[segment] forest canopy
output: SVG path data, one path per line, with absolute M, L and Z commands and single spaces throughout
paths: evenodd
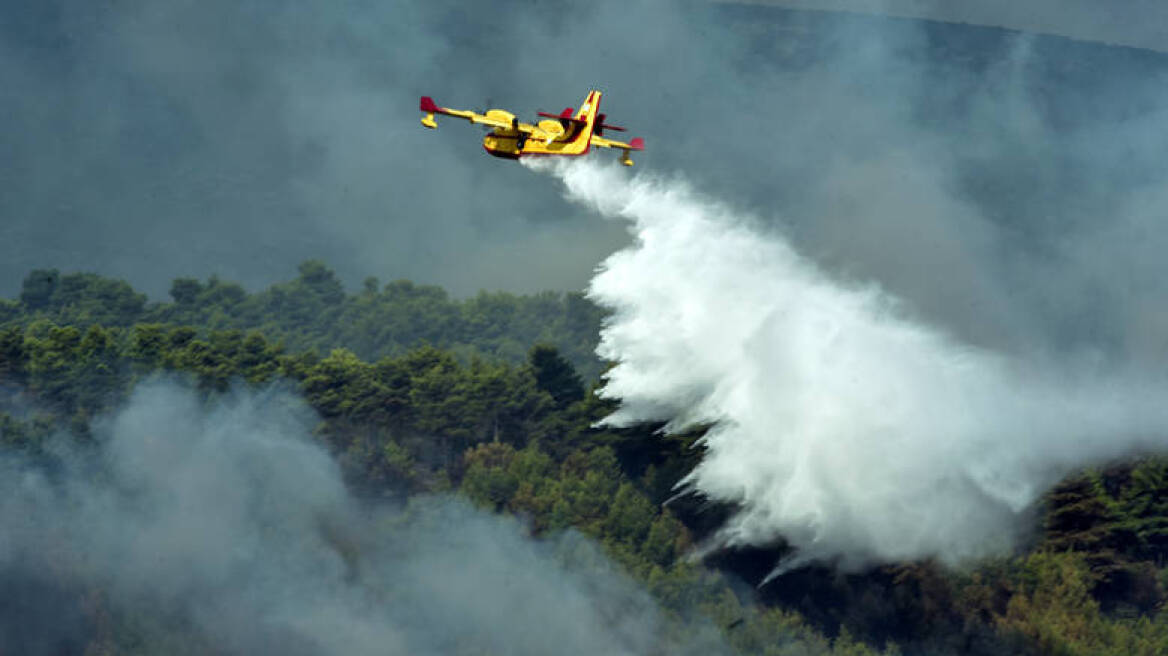
M 843 576 L 822 565 L 797 570 L 762 588 L 753 589 L 783 549 L 731 552 L 696 562 L 689 556 L 717 524 L 720 510 L 676 493 L 675 486 L 700 457 L 700 433 L 664 437 L 653 424 L 618 430 L 596 426 L 615 407 L 593 394 L 604 366 L 593 353 L 604 313 L 580 293 L 487 294 L 457 300 L 438 287 L 370 279 L 351 294 L 322 261 L 303 262 L 296 278 L 253 293 L 220 278 L 174 280 L 169 302 L 152 302 L 125 282 L 92 274 L 37 270 L 25 277 L 18 299 L 0 300 L 0 436 L 5 456 L 51 472 L 63 439 L 82 447 L 95 441 L 95 423 L 116 412 L 142 383 L 163 377 L 190 386 L 207 402 L 239 389 L 286 388 L 301 396 L 314 413 L 313 439 L 336 460 L 348 489 L 363 500 L 404 504 L 433 495 L 456 495 L 491 513 L 517 518 L 537 541 L 577 531 L 594 542 L 667 613 L 665 644 L 681 645 L 712 625 L 732 651 L 744 654 L 1152 654 L 1167 653 L 1168 460 L 1143 458 L 1077 474 L 1057 485 L 1036 514 L 1032 543 L 1021 553 L 954 572 L 931 562 L 906 563 Z M 51 588 L 64 607 L 84 618 L 82 652 L 145 653 L 172 642 L 207 646 L 209 638 L 174 616 L 138 617 L 109 590 L 76 587 L 49 574 L 35 585 Z M 8 613 L 0 628 L 11 632 L 14 615 Z

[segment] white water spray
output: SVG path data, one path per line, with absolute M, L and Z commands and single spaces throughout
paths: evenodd
M 777 572 L 811 561 L 833 561 L 845 568 L 930 557 L 951 563 L 1008 550 L 1017 540 L 1023 514 L 1051 484 L 1078 467 L 1168 445 L 1168 396 L 1164 382 L 1128 375 L 1057 371 L 965 346 L 936 330 L 905 317 L 896 300 L 876 287 L 840 283 L 794 251 L 781 236 L 764 231 L 730 209 L 697 195 L 684 182 L 629 177 L 616 168 L 583 163 L 534 165 L 561 178 L 570 198 L 607 216 L 628 219 L 635 243 L 605 260 L 589 287 L 590 297 L 614 313 L 603 329 L 598 354 L 616 363 L 600 393 L 622 404 L 606 422 L 616 425 L 663 419 L 672 432 L 708 422 L 704 459 L 682 484 L 714 500 L 735 503 L 739 509 L 708 546 L 768 545 L 784 538 L 796 551 Z

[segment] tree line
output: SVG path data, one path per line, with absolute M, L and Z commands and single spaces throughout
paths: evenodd
M 483 292 L 466 299 L 452 299 L 443 288 L 398 280 L 381 285 L 376 278 L 366 278 L 359 292 L 348 294 L 334 272 L 320 261 L 310 260 L 300 264 L 297 277 L 250 294 L 241 285 L 213 276 L 204 281 L 182 277 L 171 282 L 169 302 L 151 302 L 126 282 L 89 273 L 61 273 L 55 269 L 33 270 L 23 281 L 18 300 L 0 300 L 0 325 L 13 321 L 23 325 L 45 318 L 59 325 L 119 327 L 156 323 L 174 326 L 192 326 L 201 331 L 228 330 L 255 331 L 293 351 L 315 350 L 324 354 L 340 346 L 367 360 L 400 355 L 424 344 L 447 350 L 464 359 L 475 356 L 515 363 L 522 362 L 532 343 L 552 344 L 587 378 L 596 378 L 602 365 L 593 354 L 603 312 L 580 293 L 546 292 L 528 295 Z

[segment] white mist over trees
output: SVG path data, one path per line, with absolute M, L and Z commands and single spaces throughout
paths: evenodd
M 600 395 L 621 401 L 609 424 L 667 420 L 671 432 L 709 423 L 703 460 L 682 484 L 714 500 L 739 506 L 708 547 L 773 544 L 783 539 L 797 550 L 781 569 L 812 561 L 837 561 L 845 567 L 927 558 L 952 562 L 1010 550 L 1026 522 L 1019 521 L 1047 487 L 1076 468 L 1152 449 L 1168 449 L 1168 382 L 1133 372 L 1032 362 L 968 346 L 908 316 L 895 299 L 876 286 L 837 281 L 793 250 L 779 233 L 761 230 L 751 219 L 697 194 L 683 181 L 626 176 L 612 167 L 574 163 L 549 167 L 566 184 L 568 197 L 605 215 L 629 220 L 635 244 L 607 258 L 589 288 L 590 297 L 613 312 L 603 329 L 599 354 L 615 362 Z
M 687 649 L 664 640 L 655 603 L 590 541 L 573 531 L 543 542 L 528 538 L 517 520 L 487 514 L 451 497 L 416 497 L 405 510 L 357 501 L 345 488 L 338 464 L 308 436 L 315 417 L 299 398 L 275 388 L 234 392 L 205 402 L 184 385 L 158 381 L 140 384 L 125 407 L 96 424 L 96 452 L 59 443 L 59 467 L 41 467 L 10 452 L 0 457 L 0 584 L 20 598 L 20 611 L 0 613 L 0 647 L 7 653 L 74 653 L 97 635 L 131 633 L 150 653 L 299 654 L 644 654 Z M 714 633 L 687 653 L 722 653 Z M 86 602 L 106 608 L 96 619 L 77 605 Z

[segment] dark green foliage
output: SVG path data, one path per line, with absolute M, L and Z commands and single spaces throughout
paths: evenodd
M 1120 493 L 1119 501 L 1125 512 L 1123 528 L 1135 535 L 1137 547 L 1134 555 L 1154 561 L 1159 567 L 1168 564 L 1168 460 L 1161 458 L 1148 458 L 1139 461 L 1131 471 L 1129 480 Z
M 232 282 L 177 279 L 170 290 L 174 303 L 151 305 L 123 283 L 85 274 L 36 271 L 25 280 L 20 300 L 0 303 L 0 401 L 0 441 L 4 448 L 40 457 L 61 434 L 85 439 L 91 419 L 117 406 L 137 381 L 158 374 L 188 379 L 210 396 L 240 385 L 284 384 L 296 387 L 321 418 L 315 434 L 336 456 L 352 489 L 365 496 L 405 498 L 418 493 L 456 490 L 484 507 L 520 517 L 537 537 L 569 528 L 593 537 L 622 567 L 652 590 L 677 635 L 695 635 L 711 626 L 743 654 L 893 654 L 903 644 L 906 653 L 1013 654 L 1168 654 L 1164 582 L 1168 580 L 1168 460 L 1150 458 L 1070 477 L 1047 495 L 1037 544 L 1027 553 L 954 573 L 928 562 L 841 576 L 827 568 L 804 568 L 757 592 L 687 560 L 695 542 L 717 525 L 718 511 L 690 497 L 661 507 L 702 454 L 695 445 L 703 430 L 665 438 L 651 425 L 617 430 L 594 428 L 616 406 L 586 391 L 577 370 L 594 380 L 601 367 L 591 355 L 602 313 L 579 294 L 480 294 L 464 301 L 452 300 L 440 288 L 368 279 L 359 293 L 349 296 L 325 264 L 309 260 L 295 279 L 252 295 Z M 115 651 L 149 630 L 151 618 L 132 619 L 105 615 L 90 650 Z M 774 561 L 770 552 L 763 570 L 745 568 L 731 558 L 711 561 L 757 582 Z M 160 628 L 154 645 L 176 640 Z
M 136 292 L 125 281 L 113 280 L 89 273 L 77 273 L 61 276 L 56 269 L 33 271 L 23 282 L 20 300 L 28 311 L 51 312 L 59 323 L 73 323 L 85 325 L 96 324 L 111 326 L 125 326 L 139 320 L 145 308 L 146 296 Z
M 22 290 L 20 296 L 21 303 L 30 310 L 38 310 L 48 306 L 55 292 L 60 276 L 58 269 L 48 269 L 46 270 L 35 270 L 29 273 L 22 283 Z
M 6 329 L 0 329 L 0 386 L 6 383 L 23 385 L 27 380 L 28 354 L 24 347 L 24 331 L 18 327 L 14 326 Z
M 42 415 L 22 420 L 16 418 L 5 412 L 0 412 L 0 448 L 17 450 L 25 452 L 36 452 L 47 438 L 51 436 L 54 430 L 54 423 L 51 417 Z
M 175 304 L 181 308 L 188 308 L 194 305 L 203 290 L 203 286 L 198 280 L 189 278 L 178 278 L 173 281 L 170 291 L 170 294 Z
M 574 527 L 600 540 L 618 553 L 626 565 L 647 575 L 655 567 L 668 567 L 690 544 L 689 532 L 668 512 L 653 504 L 622 472 L 612 451 L 604 447 L 575 452 L 559 464 L 533 444 L 519 451 L 507 444 L 485 443 L 465 452 L 461 491 L 475 501 L 494 510 L 506 510 L 528 518 L 536 532 Z
M 197 331 L 220 330 L 256 331 L 292 351 L 347 349 L 366 360 L 400 356 L 426 344 L 453 352 L 464 362 L 475 356 L 515 364 L 526 362 L 532 343 L 552 344 L 573 368 L 593 380 L 602 366 L 593 353 L 602 311 L 578 293 L 560 294 L 548 292 L 528 296 L 482 292 L 467 300 L 451 299 L 443 289 L 402 280 L 390 282 L 379 289 L 377 279 L 367 277 L 360 292 L 347 296 L 339 279 L 322 261 L 310 260 L 301 264 L 296 278 L 251 295 L 239 285 L 213 276 L 205 282 L 189 278 L 174 279 L 170 289 L 171 303 L 147 304 L 144 296 L 133 291 L 126 283 L 90 274 L 61 274 L 55 270 L 37 270 L 25 278 L 20 303 L 0 300 L 0 327 L 7 323 L 26 324 L 38 318 L 82 328 L 92 324 L 126 327 L 145 323 L 197 327 Z
M 1070 550 L 1096 554 L 1114 554 L 1121 548 L 1127 537 L 1119 531 L 1120 510 L 1106 492 L 1098 472 L 1086 472 L 1061 482 L 1048 496 L 1049 511 L 1046 516 L 1047 547 L 1060 551 Z
M 91 323 L 123 326 L 132 324 L 144 312 L 146 296 L 136 292 L 124 281 L 107 279 L 94 274 L 82 273 L 62 276 L 51 301 L 54 306 L 61 308 L 71 322 L 86 324 Z
M 300 275 L 297 281 L 307 293 L 322 305 L 327 306 L 337 305 L 343 301 L 345 296 L 342 284 L 336 277 L 334 272 L 319 260 L 308 260 L 299 265 L 298 270 Z
M 21 313 L 21 303 L 5 299 L 0 299 L 0 326 L 16 319 Z
M 539 344 L 532 348 L 529 354 L 529 363 L 533 370 L 537 385 L 551 396 L 558 408 L 563 408 L 583 398 L 584 390 L 582 382 L 569 362 L 559 355 L 554 346 Z
M 36 395 L 39 401 L 64 414 L 90 416 L 107 408 L 118 399 L 129 379 L 121 357 L 119 345 L 122 332 L 93 325 L 83 332 L 72 326 L 61 327 L 41 321 L 33 323 L 26 332 L 22 348 L 26 361 L 25 380 L 29 390 Z

